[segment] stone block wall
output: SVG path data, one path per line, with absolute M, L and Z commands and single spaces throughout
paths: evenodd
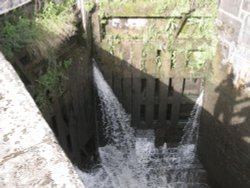
M 199 150 L 200 158 L 208 173 L 210 180 L 210 184 L 212 188 L 235 188 L 237 187 L 246 188 L 250 187 L 250 113 L 249 80 L 250 67 L 249 54 L 249 32 L 250 28 L 249 23 L 249 0 L 222 0 L 220 3 L 217 22 L 220 42 L 213 64 L 213 73 L 210 79 L 206 82 L 204 102 L 203 110 L 201 118 L 201 123 L 199 141 Z
M 249 62 L 250 54 L 250 0 L 239 0 L 235 1 L 229 0 L 221 0 L 220 5 L 217 23 L 219 35 L 220 42 L 222 50 L 223 60 L 223 64 L 228 64 L 232 67 L 234 84 L 236 87 L 240 87 L 244 89 L 248 92 L 250 91 L 250 60 Z
M 227 69 L 225 66 L 217 66 L 216 69 L 221 69 L 213 75 L 215 78 L 206 82 L 204 102 L 200 125 L 199 146 L 199 152 L 200 158 L 205 167 L 208 172 L 208 176 L 210 179 L 210 184 L 212 188 L 236 188 L 234 187 L 248 188 L 250 185 L 250 129 L 250 123 L 249 119 L 250 113 L 250 98 L 235 88 L 232 82 L 233 76 L 226 73 Z

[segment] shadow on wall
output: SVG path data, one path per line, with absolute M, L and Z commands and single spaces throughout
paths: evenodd
M 90 50 L 88 50 L 86 42 L 82 37 L 82 27 L 81 23 L 69 3 L 73 6 L 73 2 L 63 1 L 68 4 L 66 6 L 50 3 L 37 13 L 33 12 L 36 7 L 36 2 L 28 4 L 13 11 L 5 15 L 0 15 L 0 51 L 3 51 L 16 70 L 32 96 L 36 101 L 46 120 L 55 134 L 62 148 L 69 158 L 81 168 L 87 167 L 96 153 L 96 132 L 94 98 L 92 79 L 92 69 L 89 57 Z M 66 66 L 66 61 L 70 62 Z
M 201 160 L 203 163 L 209 174 L 211 187 L 220 188 L 231 188 L 240 187 L 245 188 L 250 187 L 250 111 L 250 98 L 241 93 L 240 91 L 235 89 L 232 83 L 233 77 L 231 74 L 225 75 L 222 70 L 223 77 L 219 76 L 207 82 L 205 91 L 204 106 L 201 118 L 200 136 L 199 143 L 199 152 Z
M 187 78 L 177 76 L 160 75 L 159 71 L 154 61 L 151 65 L 147 65 L 151 68 L 150 72 L 155 72 L 154 75 L 145 72 L 138 69 L 133 65 L 124 60 L 121 59 L 100 48 L 96 47 L 96 54 L 94 55 L 103 74 L 106 80 L 125 109 L 132 117 L 131 125 L 137 129 L 154 129 L 156 135 L 155 146 L 161 146 L 166 142 L 170 146 L 175 146 L 181 139 L 183 132 L 183 128 L 188 119 L 195 102 L 201 92 L 204 79 L 200 77 L 194 78 L 187 77 Z M 100 141 L 100 145 L 106 145 L 101 135 Z
M 53 100 L 54 109 L 52 113 L 47 114 L 48 121 L 55 133 L 61 145 L 64 149 L 70 159 L 74 163 L 80 168 L 88 168 L 96 157 L 97 150 L 96 139 L 95 107 L 94 105 L 94 94 L 92 80 L 92 69 L 88 54 L 88 50 L 79 44 L 68 50 L 61 58 L 71 58 L 73 63 L 65 75 L 67 78 L 64 82 L 65 91 L 62 95 L 56 96 Z
M 46 74 L 49 66 L 49 61 L 33 54 L 34 56 L 30 55 L 25 48 L 14 51 L 14 56 L 10 61 L 21 78 L 27 88 L 35 100 L 42 93 L 46 92 L 45 98 L 41 97 L 35 102 L 43 105 L 49 103 L 49 107 L 40 109 L 43 113 L 43 115 L 53 131 L 64 151 L 72 162 L 76 164 L 81 168 L 87 167 L 92 162 L 92 158 L 96 156 L 96 129 L 95 118 L 94 97 L 92 81 L 92 69 L 89 57 L 89 50 L 82 43 L 85 41 L 77 35 L 66 40 L 53 51 L 53 56 L 57 59 L 53 63 L 58 65 L 59 69 L 57 68 L 53 69 L 53 74 Z M 47 75 L 47 85 L 43 87 L 38 81 L 42 75 Z M 72 64 L 66 69 L 59 66 L 60 62 L 64 62 L 66 60 L 71 60 Z M 53 36 L 53 34 L 48 31 L 48 35 Z M 80 29 L 78 33 L 82 33 Z M 81 39 L 79 43 L 79 38 Z
M 175 76 L 163 75 L 159 75 L 156 66 L 148 67 L 149 71 L 155 73 L 152 75 L 142 71 L 125 61 L 120 59 L 101 49 L 96 49 L 95 57 L 99 63 L 99 66 L 112 89 L 128 113 L 132 114 L 132 126 L 141 129 L 155 129 L 156 137 L 156 146 L 162 145 L 166 142 L 174 145 L 180 141 L 183 127 L 188 119 L 189 115 L 194 103 L 200 92 L 203 78 L 198 78 L 180 77 L 177 70 Z M 201 119 L 199 147 L 200 157 L 210 176 L 212 187 L 224 188 L 233 188 L 238 187 L 245 188 L 250 187 L 250 121 L 248 117 L 250 116 L 250 109 L 249 98 L 245 97 L 235 90 L 232 85 L 231 77 L 229 76 L 223 79 L 219 79 L 215 82 L 207 82 L 205 90 L 205 101 Z M 62 100 L 55 100 L 57 104 L 55 111 L 48 116 L 50 124 L 59 138 L 62 146 L 73 161 L 78 161 L 79 166 L 83 166 L 87 163 L 85 159 L 91 159 L 95 154 L 95 131 L 93 127 L 94 122 L 93 111 L 93 101 L 88 100 L 94 96 L 91 90 L 92 84 L 92 71 L 90 65 L 82 66 L 80 63 L 71 68 L 68 83 L 68 92 L 64 96 Z M 21 65 L 19 73 L 22 71 L 30 82 L 34 81 L 34 77 L 41 69 L 38 64 L 21 55 L 26 54 L 21 52 L 20 57 L 16 64 Z M 106 142 L 101 138 L 98 144 L 102 145 Z
M 183 127 L 187 121 L 195 101 L 201 92 L 204 78 L 186 78 L 178 77 L 178 73 L 174 77 L 162 76 L 157 75 L 157 70 L 155 70 L 156 76 L 148 74 L 134 67 L 134 66 L 102 49 L 95 47 L 96 49 L 94 56 L 106 80 L 112 88 L 115 94 L 123 105 L 126 111 L 132 115 L 132 126 L 138 129 L 154 129 L 156 136 L 156 146 L 162 145 L 166 142 L 169 146 L 173 146 L 180 141 L 183 131 Z M 199 152 L 200 158 L 209 174 L 209 183 L 212 188 L 231 188 L 240 187 L 245 188 L 250 187 L 250 118 L 250 100 L 238 92 L 233 88 L 231 75 L 226 75 L 223 79 L 215 78 L 216 82 L 211 82 L 212 78 L 206 82 L 204 102 L 201 119 L 199 146 Z M 101 146 L 106 144 L 106 140 L 100 136 L 99 143 Z

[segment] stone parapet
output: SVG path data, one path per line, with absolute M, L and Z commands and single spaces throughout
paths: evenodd
M 20 79 L 9 62 L 5 60 L 4 56 L 0 52 L 0 137 L 0 187 L 75 187 L 79 188 L 84 186 L 75 171 L 72 165 L 58 144 L 53 133 L 46 122 Z
M 1 0 L 0 3 L 0 15 L 8 12 L 19 7 L 28 3 L 32 1 L 30 0 Z

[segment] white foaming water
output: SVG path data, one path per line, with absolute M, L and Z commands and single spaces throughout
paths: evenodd
M 111 88 L 104 79 L 98 68 L 94 64 L 94 79 L 100 100 L 100 106 L 102 114 L 102 120 L 105 127 L 105 133 L 109 143 L 104 147 L 100 147 L 99 150 L 101 161 L 100 167 L 94 169 L 88 173 L 77 170 L 82 180 L 87 188 L 204 188 L 209 186 L 200 182 L 200 176 L 204 172 L 195 156 L 197 139 L 197 132 L 199 121 L 199 117 L 202 103 L 203 93 L 198 98 L 189 120 L 185 127 L 185 132 L 180 145 L 176 148 L 167 148 L 166 144 L 160 148 L 154 148 L 154 135 L 152 131 L 147 131 L 147 134 L 143 133 L 143 136 L 137 135 L 130 125 L 130 116 L 125 111 L 113 93 Z

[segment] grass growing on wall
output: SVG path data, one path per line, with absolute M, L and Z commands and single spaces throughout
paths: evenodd
M 0 49 L 8 58 L 12 58 L 14 54 L 20 50 L 20 49 L 25 48 L 31 55 L 44 57 L 48 57 L 48 53 L 57 48 L 64 41 L 71 36 L 75 34 L 76 29 L 75 25 L 76 19 L 74 12 L 72 8 L 75 2 L 72 0 L 67 0 L 62 3 L 58 4 L 54 3 L 51 1 L 46 2 L 42 10 L 31 18 L 25 14 L 20 14 L 13 18 L 5 20 L 1 25 L 0 36 Z

